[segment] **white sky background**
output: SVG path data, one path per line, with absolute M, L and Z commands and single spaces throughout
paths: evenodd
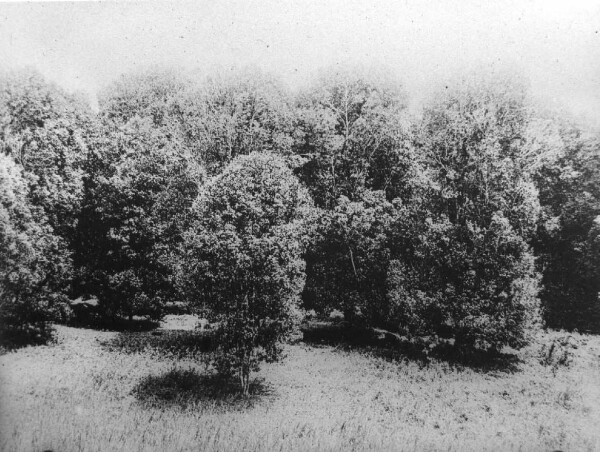
M 550 101 L 564 104 L 575 113 L 591 116 L 600 124 L 600 2 L 506 1 L 444 1 L 404 0 L 371 2 L 350 0 L 316 1 L 200 1 L 192 3 L 83 3 L 0 3 L 0 66 L 34 66 L 50 79 L 70 90 L 83 90 L 93 96 L 98 89 L 123 73 L 153 65 L 167 65 L 200 70 L 216 66 L 224 68 L 252 65 L 279 75 L 293 87 L 303 83 L 319 69 L 336 64 L 386 65 L 403 80 L 411 97 L 418 102 L 445 78 L 459 71 L 475 68 L 516 69 L 529 78 L 533 91 Z

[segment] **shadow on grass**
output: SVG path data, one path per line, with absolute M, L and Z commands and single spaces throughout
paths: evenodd
M 137 332 L 150 331 L 158 328 L 160 324 L 159 321 L 153 320 L 146 318 L 134 318 L 130 320 L 122 317 L 112 318 L 105 318 L 97 316 L 92 317 L 76 318 L 67 323 L 67 325 L 79 328 L 88 328 L 98 330 L 121 332 L 132 331 Z
M 4 325 L 0 332 L 0 355 L 29 346 L 33 346 L 50 345 L 56 343 L 56 338 L 54 334 L 54 329 L 50 323 L 42 323 L 38 325 L 27 324 L 19 327 L 13 327 L 9 325 Z
M 162 357 L 181 359 L 187 358 L 192 359 L 199 359 L 213 350 L 213 343 L 212 336 L 210 331 L 164 330 L 159 330 L 148 332 L 121 332 L 115 337 L 101 343 L 104 348 L 111 351 L 130 354 L 133 353 L 142 353 L 153 352 Z
M 191 406 L 211 409 L 218 408 L 229 410 L 237 410 L 251 408 L 258 401 L 274 393 L 272 389 L 264 384 L 264 382 L 255 380 L 250 386 L 250 395 L 246 397 L 241 395 L 239 383 L 233 380 L 225 380 L 215 375 L 203 375 L 192 369 L 179 369 L 175 368 L 162 375 L 145 377 L 134 389 L 132 394 L 145 406 L 151 408 L 158 408 L 175 407 L 186 408 Z
M 304 337 L 303 341 L 313 346 L 334 346 L 366 353 L 392 361 L 408 360 L 417 362 L 423 367 L 427 366 L 433 360 L 446 362 L 458 370 L 466 368 L 481 372 L 498 372 L 513 373 L 519 371 L 520 358 L 513 354 L 461 348 L 443 344 L 430 348 L 427 343 L 420 342 L 402 341 L 391 335 L 382 335 L 370 329 L 352 326 L 345 322 L 316 321 L 303 325 L 302 330 Z

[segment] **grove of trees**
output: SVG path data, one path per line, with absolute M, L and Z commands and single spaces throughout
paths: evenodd
M 220 374 L 237 377 L 247 394 L 251 371 L 281 355 L 281 345 L 309 309 L 325 315 L 339 309 L 349 324 L 379 328 L 407 337 L 437 336 L 454 339 L 456 346 L 496 350 L 504 346 L 523 347 L 540 326 L 600 332 L 600 131 L 533 103 L 525 82 L 513 76 L 475 76 L 447 83 L 418 114 L 409 112 L 409 97 L 398 80 L 388 72 L 350 69 L 326 70 L 304 89 L 292 93 L 274 76 L 251 70 L 205 76 L 157 68 L 123 76 L 99 93 L 99 111 L 93 111 L 81 96 L 69 94 L 30 69 L 0 74 L 0 312 L 4 345 L 48 340 L 52 322 L 69 320 L 69 299 L 96 296 L 99 316 L 108 321 L 144 316 L 160 319 L 168 303 L 178 301 L 213 321 L 216 349 L 214 364 Z

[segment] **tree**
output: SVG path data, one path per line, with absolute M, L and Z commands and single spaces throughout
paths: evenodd
M 389 74 L 382 71 L 366 71 L 359 68 L 344 68 L 323 72 L 316 82 L 297 97 L 294 152 L 304 158 L 304 162 L 296 171 L 307 185 L 317 205 L 322 209 L 307 254 L 307 282 L 303 297 L 305 306 L 321 311 L 341 309 L 349 320 L 359 316 L 362 320 L 380 325 L 385 315 L 385 281 L 389 256 L 387 245 L 387 229 L 390 223 L 393 198 L 408 200 L 412 194 L 411 182 L 414 178 L 414 149 L 410 140 L 411 133 L 406 114 L 406 98 L 402 86 Z
M 335 309 L 341 310 L 348 321 L 356 320 L 371 325 L 383 326 L 387 320 L 386 309 L 386 280 L 389 258 L 388 231 L 394 217 L 394 206 L 386 200 L 383 192 L 365 191 L 359 201 L 352 202 L 343 196 L 332 211 L 320 210 L 314 227 L 309 249 L 307 253 L 307 282 L 303 296 L 305 308 L 325 312 Z
M 535 249 L 540 256 L 539 266 L 543 274 L 541 295 L 547 325 L 555 328 L 600 330 L 600 255 L 597 248 L 598 218 L 600 214 L 600 135 L 565 120 L 560 121 L 553 117 L 551 121 L 556 152 L 550 159 L 545 160 L 534 176 L 539 189 L 542 214 L 535 241 Z
M 238 157 L 220 174 L 214 177 L 202 188 L 193 209 L 195 220 L 186 236 L 180 271 L 186 287 L 189 301 L 198 309 L 207 313 L 218 325 L 217 335 L 218 351 L 214 363 L 220 374 L 239 377 L 243 393 L 248 394 L 251 371 L 257 369 L 260 362 L 277 360 L 282 353 L 281 342 L 289 333 L 297 320 L 297 304 L 304 284 L 303 237 L 304 224 L 309 214 L 311 203 L 307 192 L 281 158 L 271 153 L 254 153 L 247 156 Z
M 80 219 L 76 260 L 79 272 L 79 292 L 98 295 L 102 312 L 108 317 L 142 315 L 148 315 L 157 318 L 162 315 L 164 302 L 178 298 L 171 270 L 175 251 L 187 226 L 189 209 L 197 193 L 196 181 L 190 173 L 187 160 L 177 140 L 164 129 L 155 127 L 149 119 L 134 118 L 118 128 L 108 126 L 100 131 L 89 152 L 86 164 L 85 197 Z
M 400 326 L 410 334 L 448 334 L 464 345 L 493 349 L 508 345 L 519 347 L 526 343 L 538 320 L 537 276 L 528 242 L 533 237 L 539 212 L 538 195 L 530 176 L 530 161 L 524 141 L 528 118 L 525 87 L 509 79 L 468 82 L 439 94 L 438 100 L 426 108 L 419 145 L 428 182 L 413 204 L 400 210 L 394 228 L 394 261 L 390 267 L 388 281 L 390 302 L 397 313 Z
M 300 172 L 301 179 L 307 184 L 318 207 L 332 209 L 341 195 L 352 201 L 359 200 L 363 189 L 384 190 L 389 200 L 405 194 L 402 185 L 405 174 L 411 163 L 410 149 L 405 146 L 408 133 L 406 122 L 406 97 L 400 84 L 386 72 L 366 71 L 356 68 L 325 71 L 314 84 L 297 97 L 294 151 L 307 159 Z
M 29 190 L 21 169 L 10 157 L 0 154 L 0 316 L 3 345 L 16 345 L 29 342 L 43 343 L 49 339 L 51 331 L 48 322 L 52 317 L 52 299 L 56 296 L 49 291 L 48 280 L 52 273 L 52 260 L 59 243 L 44 217 L 41 209 L 30 205 L 27 198 Z
M 171 124 L 180 112 L 179 102 L 181 94 L 188 91 L 192 85 L 191 80 L 179 71 L 163 68 L 155 67 L 123 75 L 103 89 L 99 94 L 100 115 L 104 121 L 116 124 L 125 124 L 135 118 L 149 118 L 154 126 L 161 127 Z
M 75 257 L 78 274 L 76 290 L 80 294 L 92 294 L 98 296 L 102 313 L 109 318 L 118 316 L 149 315 L 157 318 L 162 315 L 165 301 L 179 299 L 171 272 L 173 257 L 187 225 L 189 209 L 197 194 L 197 183 L 203 179 L 203 170 L 195 165 L 185 144 L 178 118 L 179 95 L 190 87 L 190 80 L 174 71 L 155 68 L 125 75 L 107 87 L 100 95 L 99 120 L 90 143 L 84 164 L 84 195 L 75 246 Z
M 85 156 L 87 136 L 91 123 L 89 109 L 78 97 L 70 95 L 54 85 L 45 81 L 39 73 L 29 70 L 7 73 L 0 81 L 0 152 L 8 155 L 23 168 L 28 185 L 27 198 L 33 206 L 41 208 L 48 225 L 58 240 L 53 259 L 53 269 L 48 275 L 48 283 L 52 285 L 53 291 L 67 293 L 70 289 L 72 267 L 71 250 L 82 194 L 82 163 Z
M 280 81 L 273 77 L 257 71 L 248 70 L 228 75 L 214 75 L 206 78 L 181 95 L 179 103 L 179 122 L 184 132 L 187 144 L 197 162 L 203 166 L 210 175 L 217 174 L 238 155 L 267 151 L 282 155 L 289 155 L 292 142 L 292 113 L 288 96 Z

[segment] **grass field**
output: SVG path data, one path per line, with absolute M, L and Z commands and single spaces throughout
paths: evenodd
M 29 347 L 0 356 L 0 449 L 6 451 L 160 451 L 215 450 L 250 451 L 405 450 L 600 451 L 600 337 L 575 335 L 578 346 L 569 367 L 559 367 L 556 372 L 538 361 L 540 343 L 549 341 L 559 333 L 544 333 L 538 342 L 501 365 L 476 368 L 434 359 L 428 361 L 389 357 L 374 348 L 357 348 L 301 342 L 287 347 L 287 357 L 282 363 L 265 365 L 254 385 L 252 398 L 242 399 L 212 378 L 202 350 L 194 345 L 194 331 L 165 330 L 161 333 L 117 333 L 57 326 L 57 343 L 51 346 Z

